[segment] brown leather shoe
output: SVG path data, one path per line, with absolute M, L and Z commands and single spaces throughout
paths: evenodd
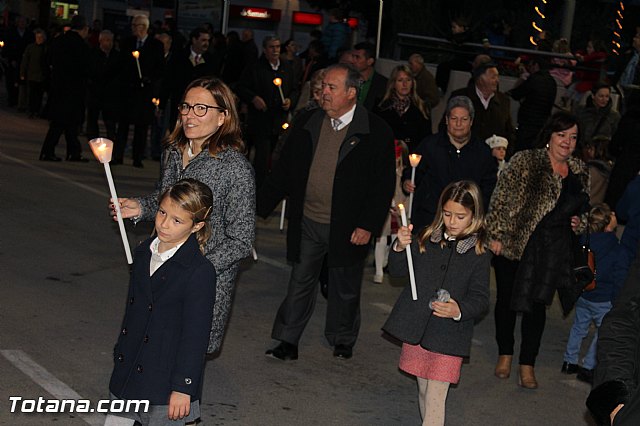
M 501 379 L 506 379 L 510 377 L 510 374 L 513 355 L 500 355 L 497 362 L 495 369 L 495 376 Z
M 530 365 L 520 365 L 519 372 L 519 380 L 518 385 L 526 389 L 538 389 L 538 384 L 534 374 L 534 367 Z

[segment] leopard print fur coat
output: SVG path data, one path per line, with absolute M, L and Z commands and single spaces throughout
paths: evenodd
M 487 226 L 489 238 L 502 243 L 502 255 L 509 259 L 516 260 L 520 259 L 531 235 L 542 218 L 554 208 L 561 192 L 562 180 L 560 176 L 553 173 L 551 162 L 546 149 L 536 149 L 518 152 L 514 155 L 500 175 L 495 189 L 491 199 L 487 217 Z M 579 179 L 584 191 L 588 194 L 590 186 L 588 170 L 584 162 L 576 158 L 571 157 L 568 161 L 569 168 Z M 586 217 L 581 220 L 578 232 L 582 231 L 586 226 Z

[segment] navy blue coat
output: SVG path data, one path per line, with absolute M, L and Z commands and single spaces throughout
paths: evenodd
M 445 130 L 424 139 L 414 152 L 423 156 L 416 170 L 416 189 L 413 202 L 411 218 L 414 226 L 414 233 L 431 223 L 435 215 L 439 198 L 442 191 L 449 183 L 461 180 L 470 180 L 475 182 L 479 187 L 482 193 L 485 211 L 488 207 L 490 198 L 496 185 L 497 177 L 497 161 L 491 154 L 490 148 L 482 141 L 472 137 L 469 142 L 458 151 L 449 139 Z M 409 179 L 411 174 L 411 167 L 407 167 L 404 173 L 403 180 Z
M 632 255 L 624 245 L 620 244 L 614 232 L 597 232 L 590 234 L 590 247 L 593 252 L 595 257 L 596 273 L 596 288 L 591 291 L 587 291 L 582 293 L 581 297 L 592 302 L 605 302 L 609 301 L 613 302 L 616 298 L 623 284 L 628 272 Z
M 196 239 L 193 234 L 177 252 L 149 277 L 151 253 L 149 248 L 153 239 L 146 240 L 136 249 L 125 315 L 118 340 L 114 350 L 114 367 L 109 386 L 111 393 L 122 399 L 148 399 L 152 405 L 167 405 L 172 390 L 191 395 L 191 401 L 199 400 L 200 396 L 205 354 L 208 346 L 215 295 L 215 268 L 200 252 Z

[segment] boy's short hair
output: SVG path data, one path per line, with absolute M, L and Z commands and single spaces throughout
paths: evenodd
M 589 215 L 588 224 L 590 232 L 604 232 L 606 228 L 609 224 L 611 220 L 611 214 L 612 212 L 609 206 L 605 203 L 600 203 L 593 206 L 590 211 Z

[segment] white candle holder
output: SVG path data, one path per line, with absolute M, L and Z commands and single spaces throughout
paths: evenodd
M 412 254 L 410 245 L 407 245 L 405 249 L 407 260 L 412 296 L 413 301 L 417 300 L 417 293 L 413 263 L 412 258 Z M 400 212 L 402 225 L 404 227 L 408 226 L 407 218 L 405 209 L 403 204 L 398 204 L 398 208 Z
M 415 175 L 416 169 L 419 164 L 421 160 L 422 156 L 417 154 L 409 154 L 409 161 L 412 168 L 411 179 L 411 184 L 415 186 Z M 413 200 L 415 190 L 414 188 L 414 192 L 411 192 L 409 198 L 409 206 L 408 217 L 410 220 L 411 216 Z
M 96 138 L 89 141 L 90 147 L 96 159 L 104 165 L 105 171 L 107 178 L 111 196 L 115 209 L 120 232 L 128 264 L 131 265 L 133 261 L 129 244 L 116 192 L 109 164 L 111 160 L 113 147 L 113 143 L 111 140 L 104 138 Z

